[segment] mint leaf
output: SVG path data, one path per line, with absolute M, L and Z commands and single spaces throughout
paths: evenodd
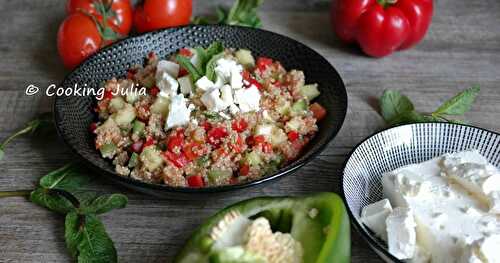
M 40 206 L 47 208 L 52 211 L 62 214 L 65 214 L 75 210 L 74 206 L 69 200 L 62 196 L 47 189 L 42 188 L 38 188 L 31 192 L 30 197 L 30 201 Z
M 224 52 L 220 52 L 220 53 L 215 55 L 211 57 L 211 59 L 207 62 L 205 76 L 206 74 L 207 78 L 211 80 L 211 81 L 215 81 L 215 69 L 217 60 L 218 60 L 224 56 Z
M 68 250 L 72 256 L 78 259 L 78 262 L 117 262 L 117 254 L 113 242 L 106 232 L 104 226 L 95 214 L 80 215 L 75 212 L 71 212 L 66 215 L 65 224 L 65 238 Z
M 403 95 L 399 91 L 393 90 L 385 90 L 379 102 L 382 116 L 386 122 L 391 123 L 395 122 L 397 123 L 401 122 L 397 120 L 403 118 L 403 115 L 411 115 L 410 112 L 414 111 L 414 106 L 412 102 L 411 102 L 409 98 Z
M 438 115 L 462 115 L 469 111 L 475 99 L 480 92 L 480 88 L 477 86 L 470 88 L 463 91 L 441 105 L 433 114 Z
M 110 195 L 106 195 L 100 196 L 95 199 L 89 204 L 87 208 L 85 208 L 86 211 L 91 213 L 98 214 L 106 213 L 114 209 L 119 209 L 123 208 L 127 205 L 128 201 L 128 199 L 125 195 L 119 194 L 112 194 Z
M 236 25 L 243 26 L 252 27 L 256 28 L 261 26 L 261 21 L 257 13 L 258 8 L 263 2 L 263 0 L 236 0 L 232 7 L 228 10 L 222 7 L 217 7 L 215 11 L 216 13 L 215 15 L 207 16 L 198 16 L 193 19 L 193 24 L 219 24 Z
M 194 82 L 195 82 L 203 76 L 201 72 L 194 66 L 188 58 L 181 55 L 177 55 L 176 59 L 180 66 L 186 69 L 189 73 Z
M 390 121 L 388 122 L 391 126 L 411 123 L 432 122 L 436 122 L 440 121 L 436 118 L 432 116 L 422 114 L 415 111 L 409 111 L 398 115 Z
M 78 167 L 72 164 L 68 164 L 56 170 L 51 172 L 40 179 L 40 186 L 49 189 L 62 189 L 68 191 L 73 191 L 85 185 L 90 181 L 90 177 L 80 174 L 78 170 Z

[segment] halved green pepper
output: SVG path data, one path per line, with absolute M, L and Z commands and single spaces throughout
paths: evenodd
M 221 250 L 221 245 L 232 239 L 238 239 L 238 235 L 243 236 L 242 232 L 231 228 L 231 224 L 241 225 L 246 219 L 253 220 L 262 217 L 266 218 L 269 222 L 273 232 L 289 233 L 293 239 L 301 244 L 303 258 L 294 262 L 315 263 L 325 263 L 334 262 L 339 263 L 350 262 L 351 245 L 350 236 L 350 224 L 346 209 L 340 197 L 333 193 L 319 193 L 302 197 L 261 197 L 243 201 L 228 207 L 218 212 L 197 229 L 177 256 L 174 261 L 178 263 L 200 263 L 204 262 L 213 263 L 222 263 L 261 262 L 257 259 L 250 260 L 255 254 L 242 253 L 240 247 L 231 246 Z M 234 219 L 235 215 L 244 217 L 244 220 L 227 220 L 227 218 Z

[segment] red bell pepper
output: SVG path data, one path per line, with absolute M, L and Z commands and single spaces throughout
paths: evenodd
M 340 39 L 346 42 L 357 42 L 365 53 L 374 57 L 382 57 L 388 55 L 397 50 L 401 50 L 409 48 L 421 41 L 425 35 L 431 22 L 433 10 L 433 0 L 333 0 L 331 8 L 331 13 L 332 23 L 334 30 Z

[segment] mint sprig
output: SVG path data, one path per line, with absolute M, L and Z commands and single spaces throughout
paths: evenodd
M 94 193 L 81 189 L 89 183 L 91 178 L 80 173 L 80 166 L 73 164 L 69 164 L 47 174 L 40 179 L 39 184 L 30 194 L 30 200 L 34 203 L 55 212 L 65 215 L 65 238 L 67 247 L 70 254 L 79 262 L 117 262 L 117 254 L 113 242 L 105 230 L 104 226 L 97 215 L 109 212 L 115 209 L 120 209 L 125 207 L 128 201 L 127 197 L 121 194 L 115 194 L 98 196 Z M 0 197 L 21 196 L 26 195 L 26 191 L 12 191 L 8 192 L 0 192 Z
M 263 2 L 263 0 L 236 0 L 232 7 L 229 9 L 220 6 L 215 9 L 216 15 L 214 16 L 199 16 L 194 18 L 193 21 L 194 24 L 222 24 L 244 26 L 256 28 L 261 27 L 262 23 L 257 13 L 258 8 Z
M 480 91 L 479 87 L 475 86 L 461 92 L 452 98 L 446 101 L 437 109 L 431 113 L 424 113 L 416 111 L 414 105 L 410 99 L 396 90 L 385 90 L 379 101 L 380 109 L 380 113 L 388 125 L 392 126 L 411 123 L 428 122 L 438 122 L 465 123 L 461 120 L 453 118 L 462 115 L 469 111 L 476 98 Z

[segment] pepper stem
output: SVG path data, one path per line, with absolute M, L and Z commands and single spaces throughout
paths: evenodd
M 397 3 L 398 0 L 377 0 L 377 3 L 381 5 L 385 8 L 386 8 Z
M 12 197 L 16 197 L 29 196 L 32 190 L 20 190 L 16 191 L 4 191 L 0 192 L 0 198 Z

